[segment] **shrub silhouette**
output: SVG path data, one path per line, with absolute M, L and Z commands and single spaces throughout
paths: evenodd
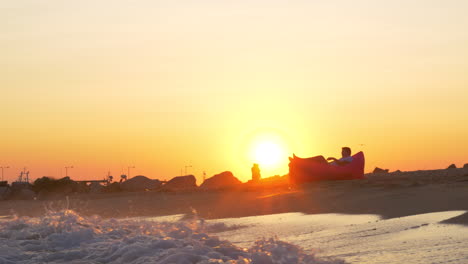
M 34 181 L 32 188 L 32 190 L 38 193 L 42 191 L 51 192 L 74 192 L 78 190 L 78 183 L 72 180 L 68 177 L 66 177 L 59 179 L 58 180 L 53 178 L 48 177 L 44 176 L 46 177 L 39 178 Z

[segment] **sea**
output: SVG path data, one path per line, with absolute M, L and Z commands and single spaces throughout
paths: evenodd
M 359 263 L 451 263 L 461 264 L 468 263 L 468 227 L 460 225 L 443 224 L 442 221 L 467 213 L 463 211 L 438 212 L 388 219 L 384 219 L 376 215 L 361 215 L 327 214 L 309 215 L 301 213 L 290 213 L 210 220 L 199 218 L 195 211 L 188 215 L 175 215 L 160 217 L 144 217 L 104 219 L 97 216 L 83 216 L 71 210 L 48 211 L 43 217 L 19 217 L 12 215 L 0 217 L 0 264 L 27 263 L 164 263 L 190 264 L 227 263 L 284 264 L 305 263 L 320 264 Z

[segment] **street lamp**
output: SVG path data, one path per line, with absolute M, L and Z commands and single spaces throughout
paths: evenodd
M 66 169 L 66 173 L 65 177 L 68 177 L 68 169 L 71 169 L 75 167 L 71 166 L 66 166 L 65 169 Z
M 186 165 L 185 168 L 185 177 L 187 174 L 187 168 L 192 168 L 192 165 Z
M 7 169 L 11 167 L 8 166 L 2 166 L 0 167 L 2 170 L 2 181 L 4 181 L 4 169 Z
M 129 166 L 128 168 L 128 172 L 127 177 L 130 178 L 130 170 L 131 168 L 135 168 L 135 166 Z

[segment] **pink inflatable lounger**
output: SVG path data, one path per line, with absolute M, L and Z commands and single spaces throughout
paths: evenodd
M 311 162 L 296 162 L 292 161 L 289 165 L 289 177 L 291 183 L 299 183 L 315 181 L 338 180 L 364 179 L 364 170 L 365 160 L 363 152 L 359 152 L 352 156 L 354 160 L 350 163 L 342 166 L 337 166 L 323 163 Z

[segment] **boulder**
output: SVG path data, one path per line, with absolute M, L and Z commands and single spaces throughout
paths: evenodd
M 448 168 L 447 166 L 447 169 L 456 169 L 457 168 L 455 164 L 451 164 Z
M 102 191 L 108 193 L 113 193 L 120 192 L 122 191 L 121 184 L 118 182 L 114 182 L 110 184 L 104 187 L 103 187 Z
M 78 182 L 76 189 L 77 192 L 80 193 L 87 193 L 91 190 L 89 190 L 89 186 L 85 183 L 87 182 Z
M 383 169 L 376 167 L 373 172 L 374 173 L 387 173 L 390 171 L 387 169 Z
M 51 194 L 50 192 L 45 190 L 42 190 L 38 192 L 37 196 L 36 196 L 38 200 L 43 200 L 50 199 Z
M 139 175 L 132 178 L 123 182 L 120 184 L 120 188 L 124 191 L 137 191 L 154 190 L 162 186 L 162 185 L 161 181 L 154 179 L 150 179 L 144 176 Z
M 166 183 L 162 186 L 161 190 L 166 191 L 178 191 L 189 190 L 193 190 L 197 187 L 196 182 L 196 178 L 192 175 L 189 175 L 185 176 L 178 176 L 173 178 Z
M 8 198 L 11 193 L 11 189 L 7 186 L 4 186 L 0 187 L 0 200 L 4 200 Z
M 38 192 L 36 196 L 37 200 L 50 200 L 63 199 L 68 196 L 69 193 L 63 192 L 59 192 L 44 190 L 42 190 Z
M 19 191 L 15 196 L 16 199 L 27 200 L 32 200 L 36 197 L 36 193 L 32 190 L 27 188 L 24 188 L 20 190 Z
M 288 174 L 282 176 L 278 175 L 273 176 L 265 178 L 263 178 L 258 181 L 249 180 L 247 183 L 243 184 L 243 187 L 245 187 L 248 189 L 255 190 L 259 190 L 259 188 L 272 188 L 289 186 L 289 182 L 290 182 Z
M 26 182 L 13 182 L 10 189 L 11 190 L 11 194 L 8 198 L 14 199 L 27 200 L 34 199 L 36 196 L 35 192 L 32 189 L 32 185 Z
M 12 192 L 15 193 L 21 190 L 22 189 L 32 189 L 32 185 L 30 183 L 24 182 L 12 182 L 11 187 Z
M 230 187 L 236 186 L 242 183 L 229 171 L 226 171 L 221 173 L 207 179 L 201 184 L 200 188 L 205 189 L 216 189 Z
M 270 185 L 281 185 L 288 184 L 289 182 L 289 175 L 285 175 L 281 176 L 280 175 L 276 175 L 274 176 L 261 179 L 261 183 L 265 185 L 265 184 Z
M 468 169 L 468 163 L 464 164 L 463 168 L 466 169 Z
M 91 182 L 90 186 L 89 184 L 89 189 L 90 193 L 99 193 L 103 191 L 104 186 L 103 186 L 98 182 Z

